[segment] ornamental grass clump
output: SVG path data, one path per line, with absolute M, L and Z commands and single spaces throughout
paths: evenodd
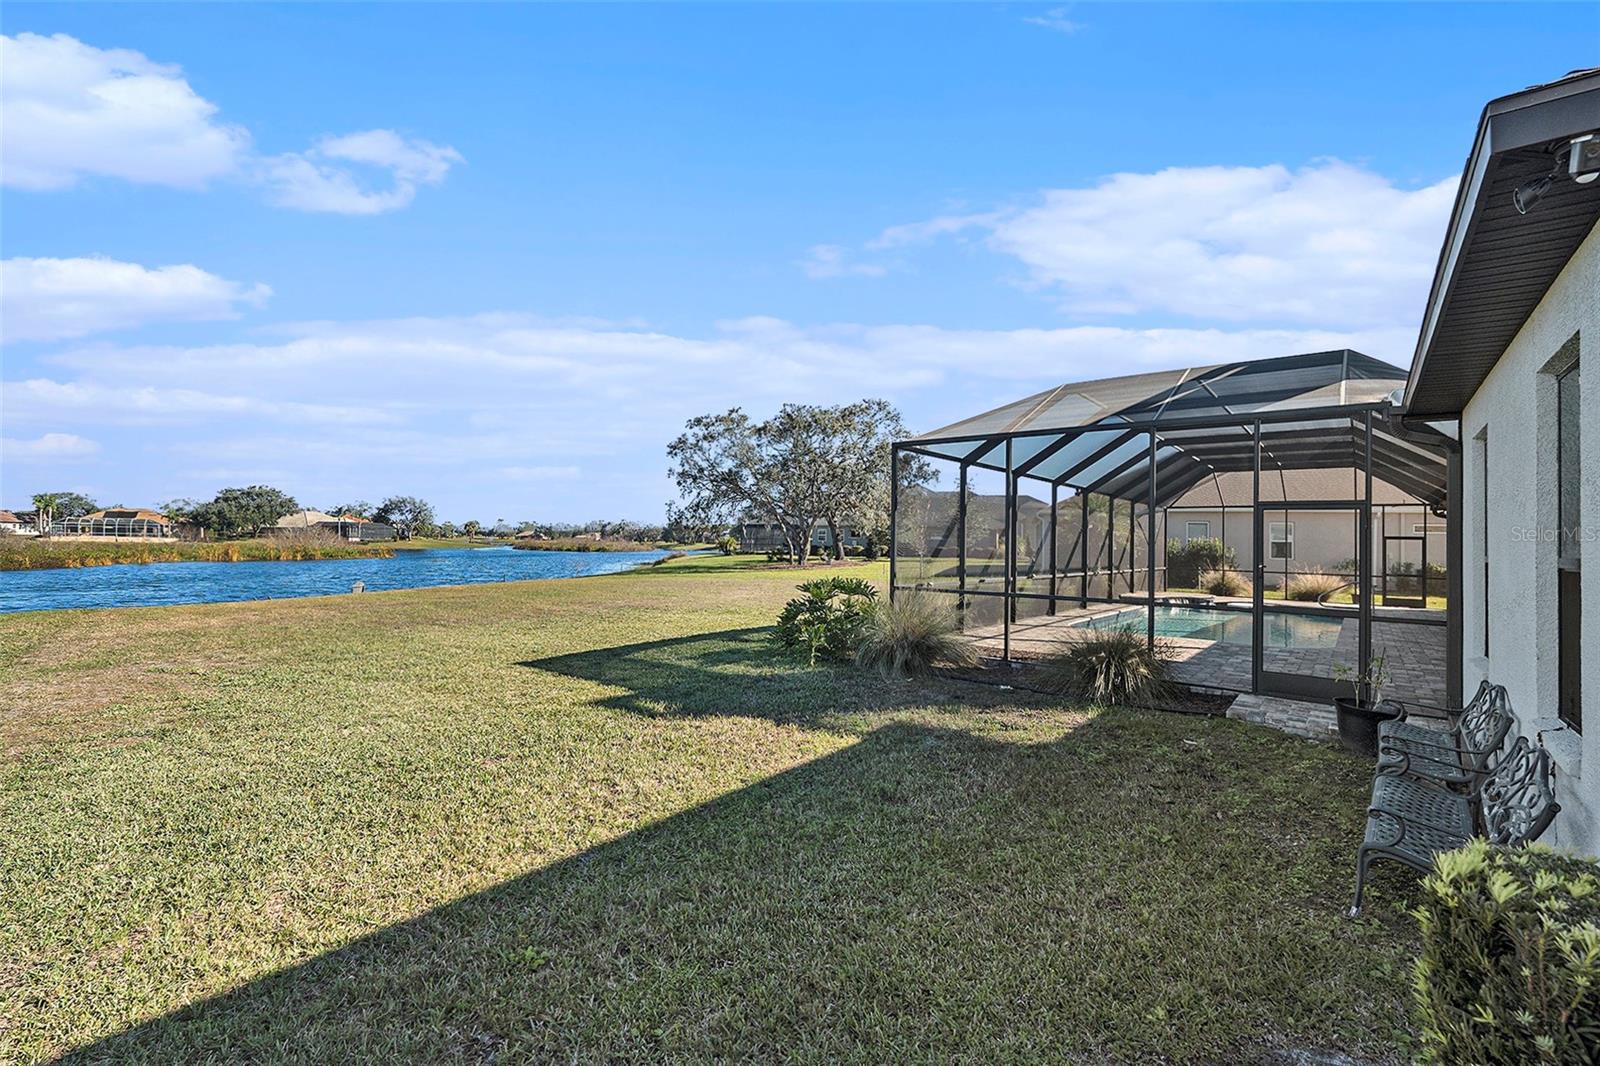
M 801 583 L 796 589 L 803 594 L 788 601 L 779 615 L 776 632 L 777 640 L 786 647 L 805 649 L 813 666 L 820 659 L 847 661 L 853 656 L 877 601 L 877 589 L 869 582 L 861 578 L 825 577 Z
M 1053 690 L 1076 698 L 1101 704 L 1149 705 L 1162 699 L 1169 691 L 1168 674 L 1162 646 L 1149 647 L 1143 630 L 1112 629 L 1093 633 L 1075 642 L 1065 651 L 1045 661 L 1040 672 L 1045 685 Z
M 1211 595 L 1240 597 L 1250 595 L 1251 587 L 1241 576 L 1231 570 L 1207 570 L 1199 575 L 1197 587 Z
M 1594 1062 L 1600 1059 L 1600 867 L 1591 861 L 1561 854 L 1541 845 L 1502 849 L 1479 840 L 1436 858 L 1434 873 L 1424 881 L 1424 898 L 1415 913 L 1422 929 L 1422 952 L 1415 969 L 1414 991 L 1426 1063 L 1495 1066 Z
M 1286 599 L 1294 601 L 1319 601 L 1324 597 L 1337 591 L 1348 583 L 1347 579 L 1335 574 L 1307 573 L 1292 575 L 1287 584 Z
M 978 657 L 973 645 L 961 634 L 958 615 L 948 604 L 925 592 L 903 592 L 893 602 L 879 601 L 862 632 L 855 658 L 859 666 L 876 669 L 886 677 L 904 678 L 928 675 L 938 665 L 965 668 L 977 665 Z

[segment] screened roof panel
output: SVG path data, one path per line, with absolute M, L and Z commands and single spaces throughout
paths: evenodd
M 1380 402 L 1406 383 L 1404 370 L 1349 349 L 1142 374 L 1062 385 L 911 439 L 915 441 L 1057 429 L 1073 429 L 1098 424 L 1144 424 L 1183 419 L 1219 417 Z
M 1007 436 L 1011 439 L 1012 471 L 1019 476 L 1058 484 L 1074 490 L 1137 500 L 1148 498 L 1151 472 L 1149 430 L 1154 427 L 1158 441 L 1155 471 L 1157 505 L 1166 507 L 1208 477 L 1256 469 L 1256 415 L 1317 409 L 1323 417 L 1263 422 L 1259 440 L 1263 478 L 1282 470 L 1364 469 L 1368 450 L 1365 410 L 1375 411 L 1371 447 L 1374 475 L 1431 504 L 1443 501 L 1446 481 L 1444 452 L 1405 438 L 1383 404 L 1404 380 L 1400 369 L 1355 352 L 1339 351 L 1140 375 L 1061 386 L 903 443 L 904 447 L 1004 473 Z M 1364 410 L 1345 414 L 1337 409 L 1354 406 Z

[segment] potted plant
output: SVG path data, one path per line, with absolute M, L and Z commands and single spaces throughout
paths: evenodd
M 1383 689 L 1390 680 L 1385 654 L 1381 652 L 1372 656 L 1365 671 L 1357 671 L 1344 664 L 1335 667 L 1335 680 L 1351 682 L 1352 695 L 1334 697 L 1338 731 L 1342 745 L 1352 752 L 1374 759 L 1377 755 L 1378 728 L 1381 722 L 1398 716 L 1401 709 L 1397 703 L 1383 699 Z

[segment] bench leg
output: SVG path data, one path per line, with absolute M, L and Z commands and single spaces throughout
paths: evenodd
M 1354 898 L 1348 913 L 1349 917 L 1354 918 L 1359 917 L 1362 908 L 1364 885 L 1370 864 L 1374 856 L 1369 855 L 1364 846 L 1358 850 L 1358 860 L 1356 876 Z

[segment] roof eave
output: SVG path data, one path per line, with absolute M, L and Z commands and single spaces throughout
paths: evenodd
M 1460 254 L 1469 247 L 1472 231 L 1484 205 L 1482 190 L 1493 159 L 1504 153 L 1550 142 L 1594 128 L 1595 110 L 1600 107 L 1600 68 L 1491 100 L 1483 109 L 1441 248 L 1406 386 L 1404 409 L 1409 412 L 1417 395 L 1443 310 L 1448 304 Z

